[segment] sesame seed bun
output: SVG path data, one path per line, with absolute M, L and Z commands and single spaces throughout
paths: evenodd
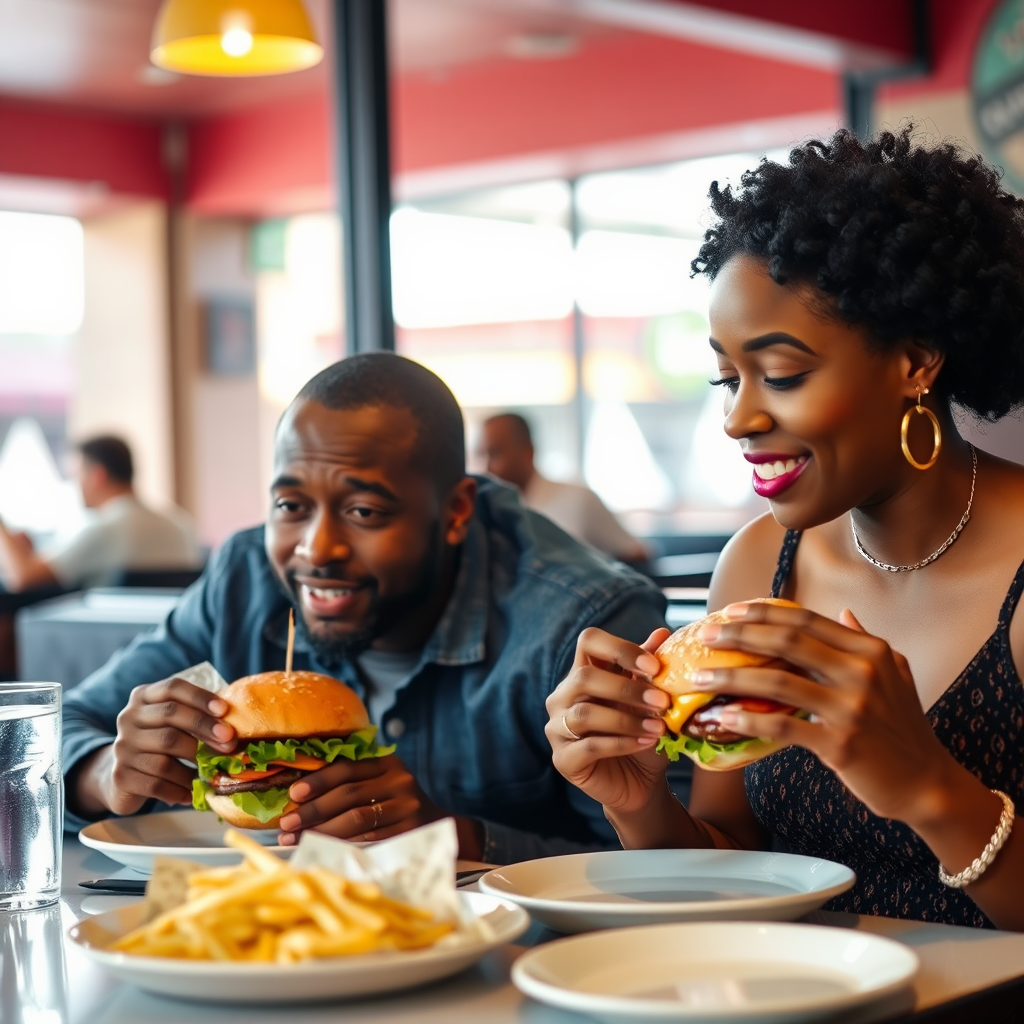
M 369 725 L 369 717 L 365 705 L 355 692 L 343 683 L 333 678 L 313 672 L 287 672 L 274 671 L 241 678 L 219 695 L 230 707 L 223 720 L 234 728 L 241 740 L 267 739 L 344 737 Z

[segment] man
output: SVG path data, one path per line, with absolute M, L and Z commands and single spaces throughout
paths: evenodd
M 427 369 L 402 357 L 378 353 L 351 357 L 324 370 L 304 387 L 277 426 L 269 522 L 231 537 L 159 630 L 137 641 L 65 697 L 63 732 L 70 828 L 110 813 L 132 814 L 163 803 L 188 804 L 193 771 L 178 759 L 194 760 L 197 738 L 227 752 L 236 744 L 222 700 L 173 676 L 175 672 L 208 659 L 227 680 L 284 666 L 288 611 L 295 608 L 298 631 L 294 667 L 342 678 L 360 694 L 396 754 L 385 758 L 331 764 L 289 788 L 298 809 L 282 818 L 282 844 L 293 845 L 306 827 L 349 839 L 382 839 L 449 813 L 456 817 L 462 857 L 503 863 L 616 842 L 600 808 L 556 775 L 544 731 L 544 700 L 569 669 L 580 632 L 591 624 L 642 643 L 663 621 L 663 596 L 643 578 L 570 542 L 546 520 L 523 510 L 510 488 L 465 476 L 462 413 L 447 387 Z
M 131 451 L 125 441 L 113 436 L 98 436 L 77 445 L 77 475 L 84 507 L 96 511 L 95 518 L 63 547 L 44 555 L 36 553 L 26 535 L 10 533 L 0 521 L 0 581 L 8 591 L 17 592 L 54 584 L 70 589 L 109 583 L 122 570 L 136 568 L 170 569 L 195 567 L 201 560 L 190 527 L 141 504 L 133 489 L 134 468 Z
M 483 451 L 486 457 L 487 472 L 519 488 L 523 504 L 546 516 L 569 534 L 607 554 L 627 562 L 643 562 L 649 556 L 643 544 L 627 532 L 594 492 L 582 485 L 548 480 L 537 471 L 534 460 L 535 455 L 529 423 L 521 416 L 513 413 L 502 413 L 485 420 L 483 431 Z

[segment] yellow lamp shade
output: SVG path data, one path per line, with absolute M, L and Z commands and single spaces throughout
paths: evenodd
M 164 0 L 154 27 L 150 58 L 155 65 L 174 72 L 210 76 L 255 76 L 279 74 L 306 69 L 320 63 L 323 54 L 301 0 Z

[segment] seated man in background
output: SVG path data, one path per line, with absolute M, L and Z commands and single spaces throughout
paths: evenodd
M 516 413 L 503 413 L 491 417 L 484 423 L 482 445 L 487 472 L 517 487 L 526 506 L 546 516 L 572 536 L 615 558 L 628 562 L 646 561 L 648 554 L 643 544 L 627 531 L 593 491 L 583 485 L 550 480 L 541 475 L 535 465 L 535 455 L 529 423 Z
M 115 436 L 99 436 L 77 444 L 77 475 L 84 507 L 95 511 L 95 517 L 66 544 L 46 554 L 36 553 L 27 535 L 10 533 L 0 521 L 0 582 L 8 591 L 19 592 L 36 587 L 57 585 L 70 589 L 101 585 L 114 581 L 119 573 L 129 569 L 174 569 L 195 567 L 202 561 L 190 526 L 144 506 L 133 490 L 133 458 L 127 443 Z
M 376 759 L 334 762 L 289 787 L 298 809 L 281 817 L 282 843 L 292 845 L 306 828 L 350 839 L 382 839 L 446 815 L 455 815 L 462 857 L 501 863 L 617 843 L 600 807 L 555 773 L 544 731 L 546 698 L 570 669 L 580 632 L 593 625 L 642 644 L 664 623 L 664 598 L 649 581 L 571 541 L 545 519 L 524 509 L 511 488 L 466 476 L 462 413 L 445 384 L 422 365 L 392 354 L 355 355 L 328 368 L 306 384 L 277 425 L 268 522 L 230 537 L 160 628 L 132 644 L 64 698 L 64 751 L 69 829 L 108 814 L 133 814 L 163 804 L 188 805 L 193 771 L 178 759 L 195 760 L 197 739 L 227 753 L 236 744 L 223 701 L 174 674 L 208 659 L 226 680 L 284 667 L 289 609 L 296 612 L 295 669 L 320 672 L 345 681 L 359 694 L 396 754 Z

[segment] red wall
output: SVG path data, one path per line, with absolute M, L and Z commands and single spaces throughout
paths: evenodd
M 161 128 L 154 122 L 63 109 L 41 104 L 29 104 L 0 98 L 0 174 L 106 183 L 111 192 L 144 197 L 168 198 L 168 183 L 161 161 Z
M 393 90 L 396 171 L 402 172 L 624 140 L 839 107 L 838 83 L 835 74 L 652 36 L 627 34 L 596 39 L 572 59 L 524 62 L 510 60 L 455 69 L 443 80 L 422 76 L 400 78 Z
M 270 216 L 304 210 L 329 208 L 333 204 L 331 139 L 328 134 L 330 118 L 327 96 L 320 94 L 293 100 L 283 101 L 240 113 L 195 123 L 190 129 L 187 201 L 198 213 L 257 213 Z

